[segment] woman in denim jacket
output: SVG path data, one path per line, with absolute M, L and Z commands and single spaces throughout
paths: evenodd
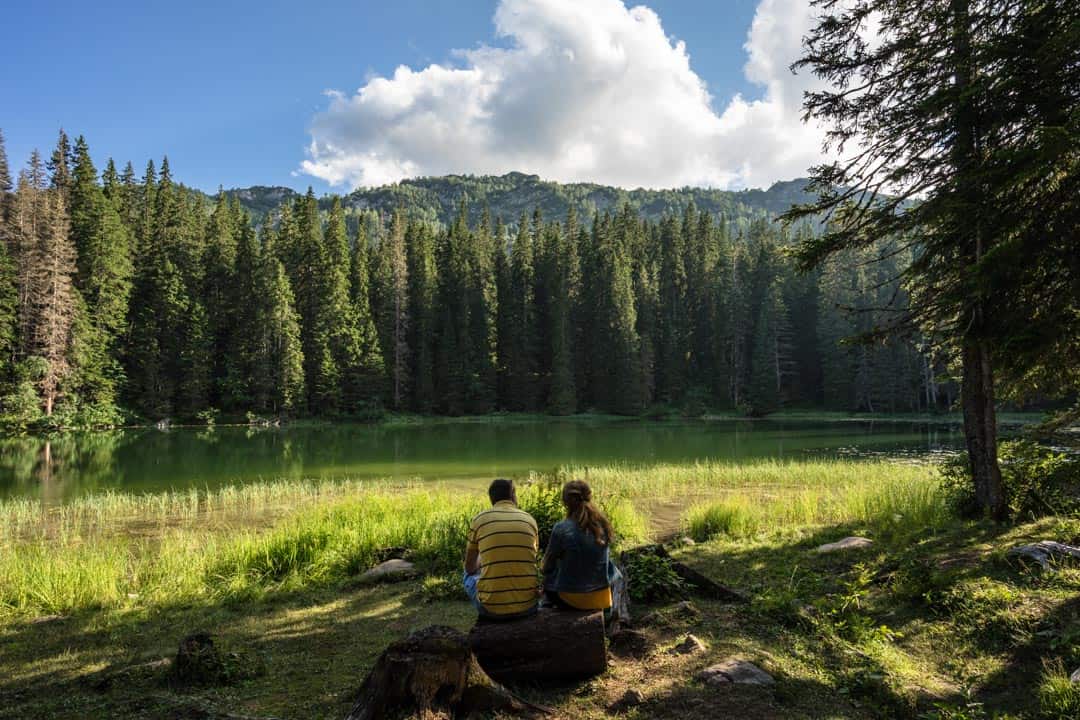
M 582 610 L 603 610 L 610 621 L 613 609 L 620 606 L 623 583 L 621 574 L 610 557 L 610 545 L 614 535 L 611 524 L 599 508 L 591 502 L 591 488 L 584 481 L 576 480 L 567 483 L 562 492 L 562 500 L 568 516 L 553 527 L 543 562 L 545 599 L 554 606 Z

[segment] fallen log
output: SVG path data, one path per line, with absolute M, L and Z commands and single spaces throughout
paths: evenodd
M 716 582 L 685 564 L 672 559 L 667 551 L 662 545 L 652 544 L 629 549 L 620 555 L 623 568 L 627 568 L 628 560 L 641 555 L 654 555 L 665 559 L 669 561 L 674 572 L 690 586 L 696 595 L 706 598 L 730 602 L 748 602 L 748 598 L 740 592 Z
M 603 613 L 599 611 L 574 611 L 543 608 L 531 617 L 510 621 L 479 620 L 469 633 L 469 643 L 481 666 L 488 675 L 501 682 L 528 682 L 532 683 L 561 682 L 591 677 L 604 672 L 607 664 Z
M 430 626 L 413 633 L 403 640 L 391 644 L 380 656 L 361 687 L 356 701 L 346 720 L 380 720 L 405 714 L 422 718 L 465 717 L 473 713 L 499 712 L 534 716 L 551 713 L 548 709 L 524 701 L 496 682 L 484 672 L 469 646 L 469 638 L 463 633 L 447 626 Z

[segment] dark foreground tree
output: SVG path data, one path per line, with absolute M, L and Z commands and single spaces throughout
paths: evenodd
M 959 350 L 962 368 L 961 394 L 967 450 L 978 502 L 991 517 L 1002 518 L 1007 510 L 996 453 L 995 365 L 1023 361 L 1019 355 L 1005 359 L 1001 350 L 1026 319 L 1037 318 L 1042 300 L 1032 292 L 1040 272 L 1008 272 L 1015 259 L 1046 269 L 1063 244 L 1062 233 L 1076 233 L 1065 224 L 1042 224 L 1039 232 L 1030 231 L 1040 215 L 1057 218 L 1063 213 L 1053 203 L 1060 187 L 1076 186 L 1077 44 L 1061 41 L 1076 34 L 1078 7 L 1074 0 L 956 0 L 929 2 L 906 0 L 814 0 L 823 15 L 805 43 L 805 53 L 793 69 L 808 69 L 826 82 L 827 89 L 806 94 L 805 116 L 828 125 L 827 147 L 846 159 L 812 169 L 811 189 L 821 192 L 819 201 L 788 212 L 789 220 L 824 212 L 832 222 L 823 235 L 802 241 L 797 254 L 803 268 L 813 268 L 844 249 L 868 248 L 884 238 L 907 238 L 901 249 L 915 248 L 915 260 L 903 274 L 911 299 L 910 310 L 872 330 L 873 334 L 913 327 L 929 327 Z M 1051 190 L 1016 195 L 1017 186 L 1049 182 Z M 1034 50 L 1035 39 L 1059 50 L 1056 56 Z M 1063 132 L 1073 143 L 1060 143 Z

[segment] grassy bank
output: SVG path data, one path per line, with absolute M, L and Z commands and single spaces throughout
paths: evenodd
M 700 542 L 674 551 L 682 561 L 749 595 L 749 605 L 729 605 L 698 599 L 690 614 L 667 602 L 656 605 L 660 619 L 642 628 L 657 649 L 644 660 L 615 659 L 609 672 L 584 686 L 523 692 L 567 718 L 607 718 L 605 707 L 630 687 L 644 692 L 645 702 L 629 718 L 984 718 L 1071 718 L 1080 698 L 1066 675 L 1080 663 L 1080 571 L 1067 566 L 1047 575 L 1008 558 L 1006 548 L 1035 539 L 1080 541 L 1080 521 L 1058 517 L 1009 528 L 950 519 L 933 467 L 880 461 L 764 461 L 657 467 L 566 468 L 553 477 L 526 478 L 520 501 L 546 528 L 560 516 L 552 483 L 571 476 L 588 478 L 610 514 L 625 546 L 668 532 L 688 533 Z M 466 521 L 485 504 L 479 493 L 413 485 L 277 482 L 199 493 L 99 496 L 45 511 L 23 501 L 0 503 L 0 717 L 59 718 L 275 716 L 285 718 L 341 718 L 369 665 L 387 643 L 429 623 L 468 628 L 473 615 L 456 587 Z M 171 689 L 162 684 L 163 665 L 184 633 L 212 628 L 223 647 L 251 660 L 260 670 L 238 683 L 221 687 Z M 735 655 L 753 661 L 778 679 L 774 689 L 735 687 L 721 692 L 691 680 L 699 668 Z M 426 575 L 417 581 L 385 586 L 359 586 L 355 578 L 394 545 L 407 547 Z M 839 554 L 818 554 L 813 548 L 853 533 L 873 538 L 872 548 Z M 687 631 L 699 636 L 709 649 L 698 656 L 666 653 Z M 667 511 L 672 519 L 658 526 L 656 516 Z
M 467 520 L 483 507 L 483 493 L 384 483 L 286 481 L 220 489 L 138 495 L 106 493 L 48 509 L 25 499 L 0 503 L 0 615 L 56 614 L 91 608 L 129 608 L 212 599 L 236 599 L 345 581 L 374 564 L 379 548 L 406 547 L 434 574 L 451 572 L 459 563 Z M 907 513 L 906 502 L 923 518 L 931 512 L 922 505 L 932 502 L 933 474 L 929 467 L 871 462 L 820 461 L 808 462 L 758 461 L 746 464 L 704 463 L 691 466 L 568 468 L 555 477 L 538 476 L 527 480 L 520 494 L 521 504 L 548 527 L 561 513 L 555 485 L 564 477 L 588 478 L 625 543 L 645 541 L 650 531 L 643 513 L 649 502 L 666 501 L 679 506 L 720 496 L 727 505 L 785 507 L 791 512 L 770 518 L 772 525 L 864 520 L 886 523 Z

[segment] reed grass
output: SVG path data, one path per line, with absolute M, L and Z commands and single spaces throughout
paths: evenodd
M 219 489 L 140 494 L 109 492 L 49 509 L 25 500 L 0 501 L 0 617 L 60 614 L 94 608 L 114 609 L 253 599 L 272 592 L 344 583 L 376 562 L 383 547 L 409 547 L 414 559 L 435 574 L 459 568 L 469 518 L 487 504 L 483 493 L 442 486 L 347 481 L 277 481 Z M 790 525 L 892 518 L 896 522 L 933 524 L 941 511 L 933 472 L 929 467 L 880 462 L 824 461 L 754 461 L 746 463 L 702 463 L 688 466 L 571 468 L 527 479 L 519 493 L 520 505 L 536 517 L 543 533 L 562 516 L 557 487 L 570 476 L 587 479 L 613 523 L 619 544 L 639 543 L 649 538 L 649 522 L 641 509 L 657 498 L 678 498 L 694 506 L 687 521 L 692 535 L 703 538 L 717 534 L 748 535 Z
M 783 489 L 774 488 L 756 493 L 728 493 L 719 499 L 694 504 L 684 516 L 683 525 L 688 535 L 699 542 L 720 536 L 743 538 L 790 528 L 850 524 L 876 528 L 883 531 L 903 531 L 941 528 L 949 519 L 949 508 L 936 476 L 926 472 L 906 472 L 894 467 L 894 472 L 886 474 L 875 473 L 875 477 L 857 482 L 826 483 Z

